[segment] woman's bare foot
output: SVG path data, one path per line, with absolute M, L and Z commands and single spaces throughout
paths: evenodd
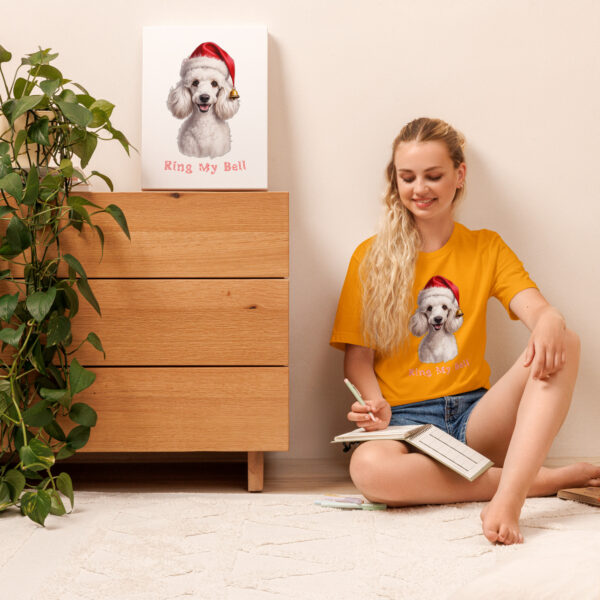
M 524 500 L 510 495 L 501 495 L 497 493 L 481 512 L 482 528 L 485 536 L 491 543 L 499 543 L 507 545 L 523 542 L 523 537 L 519 528 L 519 517 Z
M 520 512 L 524 502 L 517 497 L 508 495 L 496 494 L 484 508 L 481 514 L 483 532 L 487 539 L 493 543 L 511 544 L 524 542 L 518 523 Z M 557 468 L 541 468 L 532 487 L 529 492 L 529 496 L 545 496 L 555 494 L 559 489 L 573 487 L 600 487 L 600 467 L 589 463 L 582 462 Z

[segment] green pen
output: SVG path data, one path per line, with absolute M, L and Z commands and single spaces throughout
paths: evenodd
M 366 406 L 366 405 L 359 391 L 349 380 L 345 377 L 344 382 L 350 390 L 356 399 L 362 406 Z M 372 421 L 375 423 L 376 419 L 370 410 L 368 413 Z

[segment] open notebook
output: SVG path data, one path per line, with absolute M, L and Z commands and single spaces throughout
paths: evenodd
M 429 424 L 427 425 L 391 426 L 383 430 L 367 431 L 361 428 L 335 437 L 332 443 L 344 443 L 359 442 L 371 440 L 400 440 L 410 444 L 422 452 L 428 455 L 467 479 L 473 481 L 493 465 L 492 461 L 435 426 Z

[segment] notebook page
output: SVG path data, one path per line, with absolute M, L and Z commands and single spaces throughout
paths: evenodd
M 421 430 L 427 428 L 427 426 L 417 425 L 407 425 L 403 426 L 391 426 L 381 430 L 369 431 L 365 431 L 362 427 L 347 433 L 339 435 L 334 438 L 335 442 L 344 441 L 362 441 L 382 439 L 387 439 L 400 440 L 405 439 L 411 434 L 417 433 Z
M 492 464 L 487 458 L 438 428 L 431 426 L 416 435 L 412 436 L 410 440 L 415 446 L 465 477 L 472 480 Z

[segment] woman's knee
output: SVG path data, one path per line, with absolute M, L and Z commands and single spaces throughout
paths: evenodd
M 350 467 L 350 475 L 354 483 L 363 494 L 367 491 L 376 487 L 378 483 L 385 479 L 385 472 L 389 467 L 395 456 L 409 453 L 408 449 L 403 443 L 390 440 L 383 440 L 379 441 L 371 441 L 362 443 L 355 449 L 351 458 Z

